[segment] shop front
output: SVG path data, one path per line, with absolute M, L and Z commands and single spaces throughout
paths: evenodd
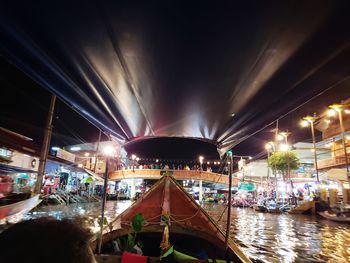
M 3 148 L 0 148 L 0 153 L 2 161 L 0 163 L 0 195 L 5 196 L 11 193 L 30 193 L 33 191 L 37 176 L 38 169 L 38 165 L 39 161 L 37 157 L 22 153 L 15 150 L 11 150 Z

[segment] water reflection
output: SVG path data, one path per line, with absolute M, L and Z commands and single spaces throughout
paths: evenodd
M 40 206 L 36 208 L 30 212 L 24 215 L 15 216 L 9 219 L 7 223 L 13 224 L 23 220 L 33 219 L 41 217 L 53 217 L 60 220 L 66 218 L 74 219 L 85 225 L 90 228 L 93 233 L 97 233 L 99 230 L 99 222 L 98 220 L 101 214 L 101 202 L 95 202 L 93 203 L 82 203 L 66 205 Z M 115 217 L 121 213 L 130 206 L 131 202 L 127 200 L 123 201 L 107 201 L 106 204 L 105 217 L 107 222 L 111 222 Z M 2 221 L 3 225 L 7 222 L 3 222 Z
M 233 208 L 231 222 L 231 237 L 240 245 L 247 255 L 257 262 L 283 262 L 287 263 L 294 262 L 350 262 L 350 249 L 347 245 L 350 241 L 350 226 L 324 220 L 315 216 L 261 213 L 249 208 Z M 101 203 L 86 203 L 84 204 L 74 204 L 67 206 L 42 206 L 27 214 L 22 219 L 36 218 L 44 216 L 52 216 L 59 219 L 80 217 L 90 228 L 95 233 L 99 230 L 98 219 L 100 215 Z M 131 201 L 108 201 L 106 204 L 106 217 L 109 222 L 131 205 Z M 225 229 L 226 225 L 225 208 L 223 205 L 211 204 L 203 206 L 212 217 L 217 221 L 223 213 L 219 226 Z
M 249 208 L 235 208 L 232 210 L 231 229 L 231 236 L 254 261 L 261 262 L 283 262 L 287 263 L 294 262 L 350 262 L 350 249 L 347 245 L 350 240 L 350 229 L 348 225 L 339 224 L 321 219 L 315 216 L 301 215 L 273 214 L 257 212 Z M 206 205 L 205 207 L 209 214 L 218 219 L 224 209 L 222 205 Z M 219 224 L 223 229 L 226 225 L 226 219 L 224 215 Z

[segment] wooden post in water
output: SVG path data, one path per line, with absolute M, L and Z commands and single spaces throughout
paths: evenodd
M 229 190 L 228 197 L 228 203 L 227 222 L 226 231 L 225 242 L 225 246 L 226 252 L 228 248 L 228 244 L 230 233 L 231 217 L 232 199 L 232 177 L 233 163 L 232 152 L 230 152 L 230 163 L 229 182 L 229 187 L 228 192 Z
M 39 194 L 41 193 L 41 190 L 43 178 L 45 171 L 46 162 L 51 139 L 52 131 L 52 121 L 54 113 L 54 109 L 56 100 L 56 95 L 52 95 L 51 98 L 50 106 L 47 119 L 45 130 L 44 137 L 41 149 L 40 160 L 39 164 L 37 180 L 35 186 L 34 193 Z
M 102 199 L 101 218 L 100 229 L 100 233 L 98 241 L 98 249 L 97 253 L 100 254 L 101 252 L 103 233 L 104 217 L 106 198 L 107 194 L 106 194 L 108 178 L 108 172 L 109 156 L 106 155 L 106 166 L 105 170 L 104 183 Z

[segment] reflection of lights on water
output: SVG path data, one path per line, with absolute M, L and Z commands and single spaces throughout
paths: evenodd
M 345 262 L 345 260 L 350 258 L 350 249 L 344 245 L 350 242 L 350 230 L 345 226 L 323 220 L 310 216 L 288 215 L 283 215 L 256 212 L 249 208 L 233 208 L 232 212 L 231 231 L 231 238 L 241 245 L 246 254 L 255 260 L 262 262 L 303 262 L 318 261 L 325 262 L 328 260 L 334 262 Z M 67 218 L 73 218 L 77 215 L 86 222 L 90 230 L 94 233 L 98 233 L 100 229 L 98 218 L 101 211 L 101 203 L 84 204 L 65 206 L 42 207 L 24 216 L 24 220 L 46 216 L 53 216 L 58 219 Z M 114 230 L 119 225 L 114 221 L 117 216 L 133 203 L 130 201 L 107 201 L 105 215 L 109 224 L 113 222 Z M 205 208 L 214 219 L 218 219 L 224 209 L 224 206 L 211 204 L 206 204 Z M 225 229 L 226 225 L 225 215 L 219 223 L 220 227 Z

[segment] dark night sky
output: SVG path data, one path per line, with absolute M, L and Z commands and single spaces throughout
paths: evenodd
M 33 138 L 37 144 L 41 143 L 50 97 L 49 90 L 58 93 L 60 98 L 56 105 L 52 145 L 63 145 L 95 141 L 98 136 L 98 129 L 74 110 L 76 110 L 104 129 L 114 131 L 129 141 L 154 134 L 158 136 L 192 136 L 232 143 L 258 130 L 262 130 L 234 147 L 234 154 L 255 155 L 263 151 L 265 142 L 271 140 L 273 125 L 264 127 L 284 114 L 291 112 L 280 120 L 280 129 L 291 131 L 290 142 L 310 139 L 309 131 L 298 127 L 299 119 L 307 114 L 322 113 L 328 105 L 350 97 L 350 33 L 346 1 L 322 2 L 273 1 L 269 2 L 252 1 L 238 4 L 229 1 L 213 6 L 211 2 L 200 1 L 200 5 L 179 1 L 164 3 L 155 1 L 149 4 L 135 5 L 129 3 L 103 1 L 98 5 L 93 1 L 63 1 L 58 6 L 29 4 L 19 11 L 15 2 L 0 11 L 0 68 L 1 106 L 0 125 Z M 126 149 L 145 157 L 182 158 L 194 159 L 200 154 L 214 158 L 218 157 L 215 147 L 204 142 L 179 139 L 166 138 L 130 143 Z M 293 111 L 308 99 L 310 102 Z

